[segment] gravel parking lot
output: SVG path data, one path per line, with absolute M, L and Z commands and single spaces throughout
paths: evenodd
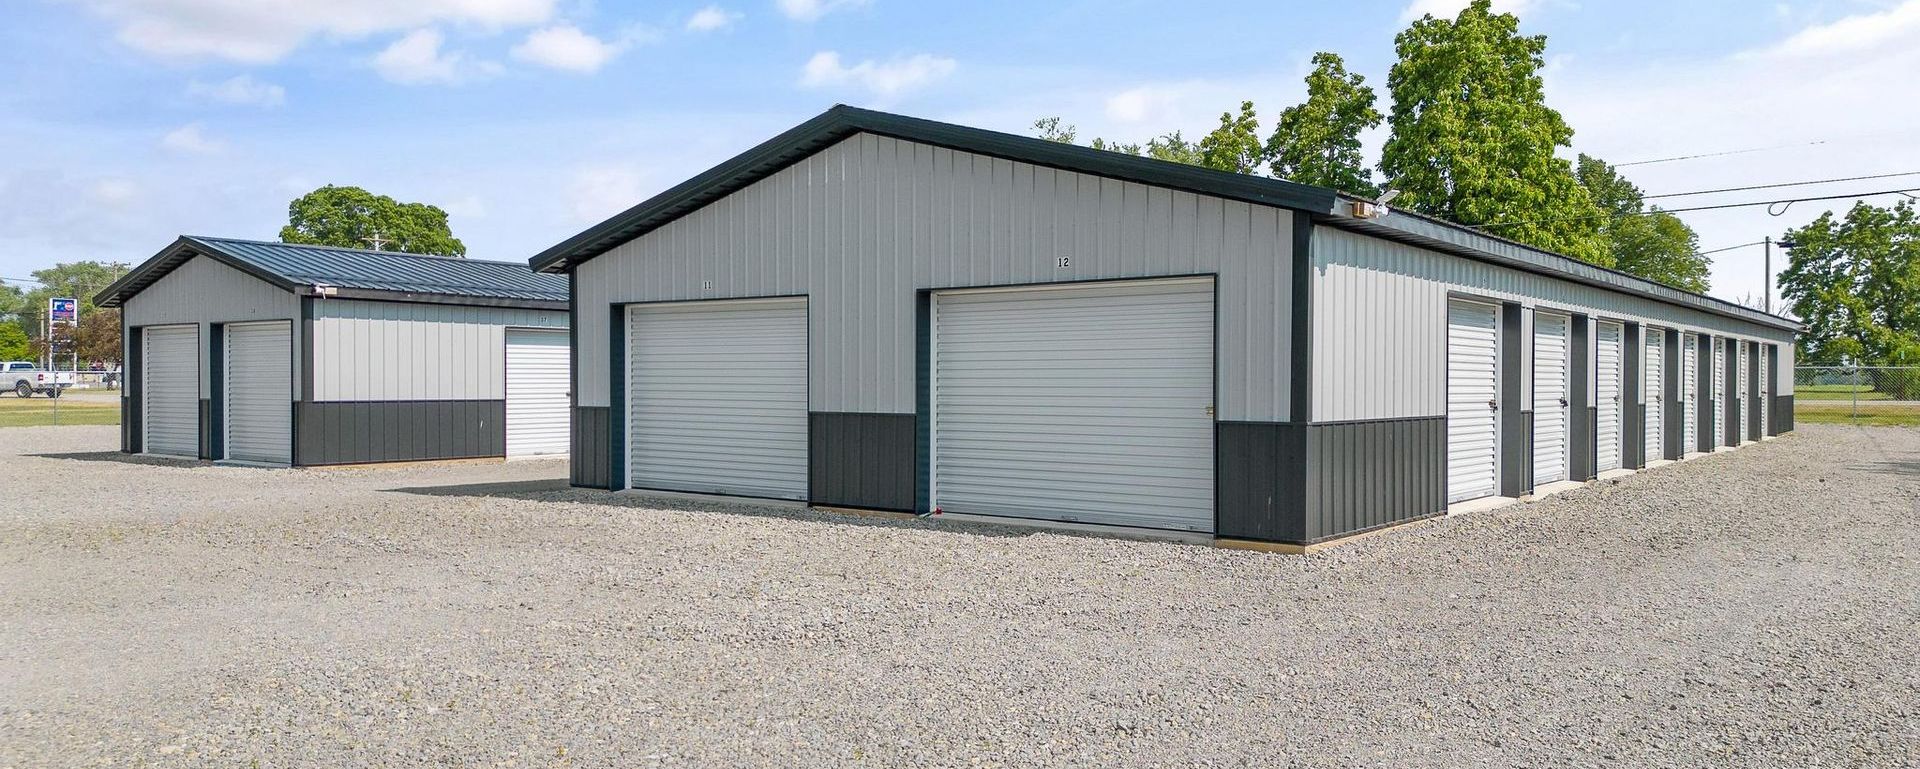
M 338 470 L 260 470 L 120 457 L 115 427 L 0 429 L 0 766 L 1118 766 L 1912 766 L 1920 751 L 1920 430 L 1809 425 L 1793 436 L 1500 510 L 1433 521 L 1307 558 L 996 527 L 890 520 L 567 490 L 557 461 Z

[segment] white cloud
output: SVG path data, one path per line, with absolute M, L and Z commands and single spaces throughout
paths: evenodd
M 218 140 L 206 135 L 202 125 L 198 123 L 189 123 L 165 134 L 160 141 L 162 148 L 176 153 L 205 155 L 217 153 L 224 149 L 224 144 Z
M 871 0 L 776 0 L 776 4 L 781 12 L 789 18 L 794 20 L 811 22 L 831 12 L 868 5 Z
M 580 169 L 575 174 L 569 188 L 569 203 L 575 218 L 583 222 L 599 222 L 640 202 L 645 196 L 643 189 L 644 176 L 633 168 L 622 166 L 606 166 Z
M 845 65 L 836 51 L 823 51 L 814 55 L 804 66 L 800 83 L 808 87 L 858 86 L 884 98 L 922 86 L 951 74 L 958 64 L 953 59 L 925 54 L 894 58 L 883 62 L 864 60 L 851 66 Z
M 1138 86 L 1113 95 L 1106 100 L 1104 112 L 1110 120 L 1125 124 L 1138 124 L 1150 122 L 1167 122 L 1167 117 L 1176 110 L 1180 92 L 1171 87 Z
M 356 38 L 437 24 L 474 25 L 489 28 L 525 26 L 544 22 L 552 15 L 556 0 L 334 0 L 319 3 L 306 0 L 76 0 L 115 27 L 118 41 L 146 53 L 169 57 L 211 57 L 251 63 L 276 62 L 312 37 Z
M 1854 53 L 1878 49 L 1891 43 L 1910 44 L 1920 36 L 1920 0 L 1910 0 L 1885 11 L 1846 17 L 1832 23 L 1810 27 L 1759 53 L 1765 55 L 1809 57 Z
M 1468 6 L 1470 0 L 1413 0 L 1402 12 L 1398 20 L 1403 25 L 1430 14 L 1436 18 L 1453 19 Z M 1495 11 L 1522 15 L 1537 7 L 1537 0 L 1495 0 L 1493 7 Z
M 521 43 L 512 49 L 511 54 L 514 58 L 550 68 L 579 73 L 591 73 L 597 71 L 621 52 L 624 44 L 605 41 L 588 34 L 571 25 L 558 25 L 534 31 Z
M 88 190 L 88 196 L 96 203 L 109 206 L 119 206 L 133 201 L 139 191 L 138 186 L 130 180 L 118 178 L 109 178 L 96 181 Z
M 500 68 L 497 63 L 471 60 L 459 52 L 442 52 L 443 36 L 438 30 L 427 28 L 413 31 L 391 44 L 371 60 L 374 69 L 389 81 L 405 85 L 456 84 L 499 74 Z
M 188 95 L 228 104 L 276 107 L 283 105 L 286 97 L 285 88 L 276 84 L 259 80 L 244 74 L 217 83 L 191 82 L 188 87 Z
M 725 10 L 717 5 L 710 5 L 694 13 L 685 24 L 685 28 L 690 31 L 703 32 L 719 30 L 730 26 L 741 18 L 742 14 Z

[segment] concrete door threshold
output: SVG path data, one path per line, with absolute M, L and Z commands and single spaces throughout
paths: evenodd
M 761 507 L 788 509 L 804 509 L 809 506 L 805 501 L 758 497 L 735 496 L 674 491 L 630 488 L 616 491 L 615 494 L 728 505 L 747 505 Z
M 1190 544 L 1212 544 L 1215 536 L 1210 533 L 1146 528 L 1006 516 L 943 512 L 935 515 L 925 516 L 928 520 L 1033 529 L 1058 532 L 1076 533 L 1135 540 L 1176 542 Z
M 1636 470 L 1625 468 L 1619 468 L 1602 472 L 1597 475 L 1596 480 L 1607 480 L 1624 477 L 1634 474 Z
M 1736 451 L 1738 447 L 1726 446 L 1719 446 L 1714 449 L 1714 453 L 1723 453 Z
M 1675 464 L 1675 460 L 1660 459 L 1658 460 L 1652 460 L 1647 463 L 1646 469 L 1652 469 Z
M 227 459 L 213 460 L 213 463 L 218 466 L 227 466 L 261 468 L 286 468 L 291 465 L 284 463 L 273 463 L 247 460 Z
M 1693 451 L 1684 454 L 1681 461 L 1686 461 L 1695 459 L 1709 455 L 1710 452 Z
M 1447 508 L 1447 515 L 1453 515 L 1480 512 L 1504 507 L 1518 502 L 1519 498 L 1502 496 L 1489 496 L 1450 504 Z
M 1536 487 L 1526 499 L 1530 501 L 1536 501 L 1564 492 L 1585 487 L 1585 482 L 1569 480 L 1563 480 L 1546 484 Z

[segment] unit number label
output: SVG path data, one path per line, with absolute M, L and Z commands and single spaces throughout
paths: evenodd
M 1067 269 L 1072 267 L 1071 256 L 1060 256 L 1056 258 L 1056 268 L 1061 269 Z
M 714 287 L 713 281 L 709 280 L 703 280 L 701 284 L 701 290 L 706 291 L 711 291 Z

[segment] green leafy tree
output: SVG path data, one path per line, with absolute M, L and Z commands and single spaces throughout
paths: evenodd
M 1076 144 L 1077 128 L 1072 125 L 1063 125 L 1060 116 L 1037 119 L 1032 126 L 1039 138 L 1054 142 L 1068 144 Z
M 0 323 L 0 361 L 6 361 L 29 360 L 33 358 L 29 338 L 25 331 L 16 323 Z
M 1359 134 L 1380 124 L 1383 116 L 1374 106 L 1377 97 L 1361 75 L 1348 73 L 1339 55 L 1322 51 L 1313 57 L 1314 69 L 1306 78 L 1307 100 L 1282 111 L 1273 132 L 1264 149 L 1274 176 L 1301 183 L 1370 196 L 1379 194 L 1363 156 Z
M 1711 259 L 1699 254 L 1697 234 L 1677 217 L 1654 208 L 1650 212 L 1645 204 L 1642 190 L 1618 173 L 1616 168 L 1596 158 L 1581 153 L 1576 164 L 1576 178 L 1605 216 L 1600 221 L 1601 235 L 1605 238 L 1614 267 L 1627 273 L 1685 290 L 1701 293 L 1707 291 Z
M 1786 270 L 1780 276 L 1781 293 L 1808 328 L 1797 340 L 1798 359 L 1809 365 L 1920 366 L 1920 217 L 1911 201 L 1884 208 L 1859 202 L 1840 220 L 1829 211 L 1806 226 L 1785 233 L 1793 243 Z
M 1263 161 L 1264 146 L 1259 136 L 1259 123 L 1252 101 L 1243 101 L 1237 114 L 1230 112 L 1222 113 L 1219 126 L 1201 139 L 1198 145 L 1200 165 L 1217 170 L 1243 174 L 1255 174 Z
M 377 238 L 382 249 L 408 253 L 465 256 L 465 247 L 451 232 L 446 211 L 425 203 L 401 203 L 388 196 L 373 194 L 361 188 L 326 185 L 295 200 L 289 205 L 289 223 L 279 232 L 282 242 L 355 248 L 371 248 Z
M 1464 224 L 1491 225 L 1490 232 L 1608 267 L 1613 262 L 1599 231 L 1599 209 L 1576 180 L 1569 163 L 1553 153 L 1570 144 L 1573 132 L 1559 113 L 1546 105 L 1540 69 L 1544 66 L 1545 36 L 1520 36 L 1515 15 L 1492 13 L 1490 0 L 1475 0 L 1453 20 L 1422 17 L 1395 38 L 1398 61 L 1389 72 L 1388 85 L 1393 102 L 1389 120 L 1391 134 L 1383 148 L 1381 167 L 1389 186 L 1403 191 L 1399 205 Z

